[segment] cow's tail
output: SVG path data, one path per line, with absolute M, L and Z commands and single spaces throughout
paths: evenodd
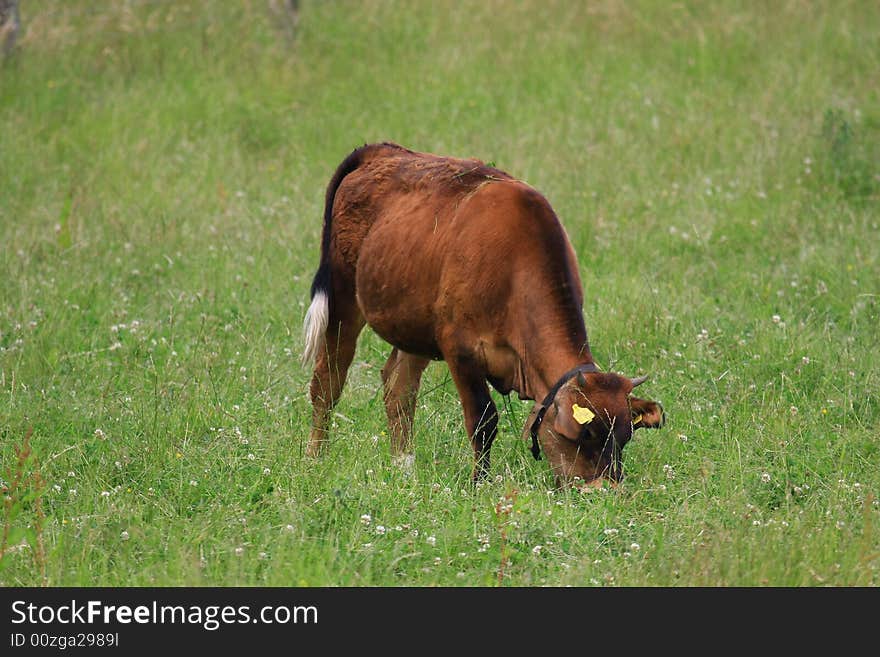
M 326 190 L 320 262 L 311 286 L 311 303 L 305 316 L 303 326 L 304 344 L 302 361 L 305 366 L 314 362 L 324 342 L 329 319 L 332 287 L 331 281 L 330 245 L 332 214 L 336 192 L 343 179 L 362 164 L 366 146 L 354 151 L 339 165 Z

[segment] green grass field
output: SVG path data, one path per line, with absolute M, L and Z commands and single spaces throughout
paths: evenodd
M 880 329 L 880 40 L 880 5 L 874 2 L 697 3 L 637 2 L 302 2 L 295 32 L 275 2 L 24 0 L 18 50 L 0 69 L 0 476 L 8 488 L 17 481 L 15 448 L 29 435 L 33 450 L 14 495 L 5 495 L 0 585 L 598 585 L 880 585 Z M 627 480 L 615 491 L 556 491 L 547 461 L 535 462 L 520 435 L 530 404 L 498 398 L 502 414 L 489 483 L 470 487 L 471 456 L 454 387 L 443 362 L 429 366 L 417 407 L 415 469 L 410 475 L 392 467 L 379 373 L 390 347 L 366 330 L 335 418 L 330 453 L 318 462 L 304 457 L 310 419 L 306 372 L 299 363 L 301 324 L 318 255 L 324 189 L 337 164 L 357 145 L 390 139 L 411 148 L 489 161 L 543 191 L 564 223 L 579 257 L 591 346 L 600 366 L 629 374 L 652 373 L 639 394 L 662 401 L 670 422 L 659 432 L 639 432 L 626 451 Z M 495 512 L 504 498 L 514 504 L 511 513 Z

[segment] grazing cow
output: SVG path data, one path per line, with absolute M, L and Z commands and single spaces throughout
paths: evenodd
M 311 288 L 311 303 L 304 322 L 304 363 L 316 362 L 310 388 L 314 420 L 306 453 L 317 456 L 326 441 L 330 413 L 339 398 L 361 329 L 367 324 L 393 347 L 381 373 L 394 457 L 412 463 L 412 421 L 422 372 L 431 360 L 445 360 L 461 399 L 466 427 L 475 454 L 474 480 L 486 476 L 498 418 L 487 382 L 503 395 L 515 390 L 521 399 L 538 400 L 526 427 L 537 460 L 541 443 L 559 482 L 600 482 L 604 476 L 618 482 L 622 476 L 621 451 L 637 428 L 662 426 L 664 413 L 658 403 L 630 396 L 645 377 L 634 379 L 598 371 L 590 352 L 582 311 L 583 295 L 575 255 L 564 230 L 547 200 L 530 186 L 478 160 L 456 159 L 412 151 L 390 142 L 357 148 L 339 165 L 326 191 L 320 263 Z

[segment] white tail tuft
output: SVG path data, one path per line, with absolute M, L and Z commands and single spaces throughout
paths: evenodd
M 329 318 L 329 303 L 327 294 L 319 289 L 316 293 L 306 314 L 303 327 L 304 341 L 304 348 L 302 356 L 302 364 L 307 365 L 313 363 L 324 340 Z

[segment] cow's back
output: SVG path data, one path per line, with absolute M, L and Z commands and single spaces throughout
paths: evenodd
M 550 267 L 567 266 L 567 256 L 548 258 L 547 240 L 555 236 L 558 243 L 549 249 L 561 253 L 571 249 L 547 201 L 532 188 L 500 171 L 475 160 L 445 158 L 398 149 L 387 151 L 365 163 L 343 181 L 337 194 L 333 222 L 336 268 L 343 267 L 355 282 L 358 304 L 368 324 L 384 339 L 407 352 L 438 358 L 444 357 L 440 345 L 459 338 L 465 344 L 489 343 L 510 324 L 510 314 L 520 312 L 524 287 L 528 287 L 537 274 Z

